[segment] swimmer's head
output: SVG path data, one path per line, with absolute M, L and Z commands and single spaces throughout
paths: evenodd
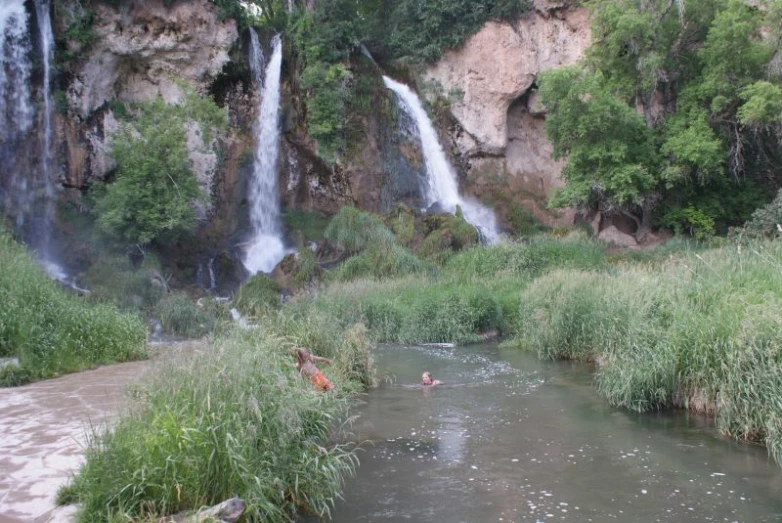
M 422 384 L 425 385 L 432 385 L 434 381 L 432 374 L 428 371 L 427 371 L 422 374 Z

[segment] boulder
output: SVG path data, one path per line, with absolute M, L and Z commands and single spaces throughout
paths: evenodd
M 598 238 L 620 247 L 637 247 L 638 243 L 632 235 L 621 232 L 616 226 L 612 225 L 599 232 Z
M 215 522 L 230 523 L 236 523 L 244 513 L 246 506 L 244 501 L 238 498 L 232 498 L 217 505 L 202 510 L 191 516 L 175 516 L 173 521 L 180 523 L 211 523 Z

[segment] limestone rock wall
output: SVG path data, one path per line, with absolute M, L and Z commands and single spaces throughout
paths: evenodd
M 545 114 L 534 94 L 535 82 L 539 72 L 578 61 L 590 43 L 589 14 L 585 8 L 571 6 L 569 2 L 536 0 L 534 12 L 513 24 L 490 22 L 468 40 L 460 49 L 444 53 L 442 59 L 427 70 L 424 76 L 425 80 L 439 86 L 442 93 L 451 94 L 454 99 L 450 111 L 456 122 L 448 131 L 457 161 L 467 172 L 468 182 L 479 195 L 490 187 L 505 186 L 518 193 L 541 199 L 548 197 L 552 188 L 561 185 L 560 174 L 563 163 L 551 159 L 552 147 L 544 132 Z

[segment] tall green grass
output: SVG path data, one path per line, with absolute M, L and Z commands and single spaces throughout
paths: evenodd
M 0 357 L 18 358 L 19 366 L 11 365 L 0 368 L 0 385 L 17 385 L 91 367 L 97 365 L 146 357 L 146 331 L 143 323 L 137 316 L 118 312 L 116 307 L 91 303 L 84 298 L 71 294 L 47 277 L 24 247 L 18 244 L 5 232 L 0 230 L 0 319 Z
M 782 406 L 778 404 L 782 389 L 779 371 L 782 358 L 782 246 L 778 241 L 741 246 L 737 245 L 670 258 L 665 264 L 625 265 L 605 272 L 555 271 L 536 280 L 522 294 L 517 344 L 536 350 L 541 357 L 584 359 L 598 362 L 597 390 L 613 405 L 638 411 L 683 407 L 717 414 L 720 430 L 740 439 L 765 441 L 776 459 L 782 458 Z
M 192 510 L 238 495 L 248 504 L 244 521 L 289 522 L 297 509 L 328 516 L 331 503 L 340 490 L 344 475 L 352 473 L 356 460 L 351 447 L 333 443 L 329 436 L 345 422 L 349 398 L 336 392 L 320 393 L 300 378 L 294 366 L 293 341 L 270 330 L 260 329 L 234 330 L 215 342 L 213 349 L 184 355 L 164 365 L 148 385 L 138 389 L 139 403 L 110 431 L 98 432 L 86 452 L 86 462 L 67 493 L 82 503 L 79 522 L 125 521 Z M 339 391 L 354 387 L 355 369 L 345 367 L 338 361 L 334 369 L 323 368 Z M 353 351 L 367 353 L 367 346 L 353 339 Z M 317 355 L 322 353 L 317 346 L 311 348 Z
M 532 278 L 557 266 L 567 266 L 585 269 L 605 269 L 607 265 L 603 247 L 580 236 L 574 236 L 563 240 L 544 237 L 529 243 L 509 243 L 486 247 L 474 247 L 454 253 L 440 270 L 430 265 L 426 270 L 399 271 L 391 277 L 379 280 L 375 277 L 382 262 L 376 261 L 372 275 L 358 271 L 347 275 L 346 267 L 368 252 L 352 258 L 334 271 L 325 289 L 317 298 L 301 297 L 291 305 L 290 309 L 323 311 L 345 325 L 360 322 L 365 324 L 373 340 L 409 343 L 432 342 L 467 342 L 480 340 L 483 334 L 495 331 L 514 332 L 519 319 L 519 309 L 522 290 Z

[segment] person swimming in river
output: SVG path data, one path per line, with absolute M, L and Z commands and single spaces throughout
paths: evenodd
M 296 367 L 302 376 L 310 380 L 316 390 L 325 392 L 334 388 L 332 382 L 316 367 L 315 362 L 322 362 L 333 366 L 333 360 L 312 355 L 306 348 L 296 348 L 295 355 L 297 360 Z
M 432 386 L 439 385 L 443 383 L 442 381 L 434 379 L 430 371 L 425 371 L 422 375 L 422 385 L 427 387 Z

